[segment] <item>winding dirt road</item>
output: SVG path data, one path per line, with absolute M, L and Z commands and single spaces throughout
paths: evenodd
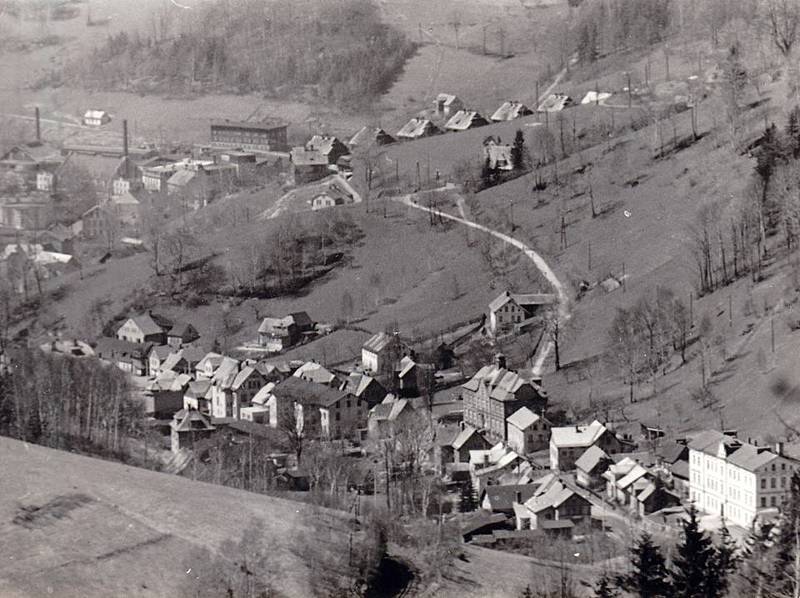
M 419 205 L 414 200 L 412 195 L 406 195 L 396 199 L 411 208 L 439 215 L 443 218 L 451 220 L 480 231 L 485 232 L 518 249 L 528 258 L 547 280 L 553 288 L 558 298 L 558 315 L 561 326 L 570 318 L 569 305 L 569 297 L 562 282 L 557 277 L 545 260 L 537 252 L 521 241 L 502 232 L 494 230 L 468 219 L 463 210 L 463 205 L 459 205 L 459 210 L 462 216 L 456 216 L 443 211 Z M 541 375 L 546 360 L 553 349 L 553 343 L 552 339 L 545 337 L 544 342 L 540 345 L 538 353 L 534 361 L 533 370 L 534 375 Z

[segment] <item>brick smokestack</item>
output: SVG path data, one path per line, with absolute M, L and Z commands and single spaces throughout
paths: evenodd
M 36 141 L 41 142 L 40 114 L 40 112 L 38 105 L 35 109 L 35 127 Z
M 128 158 L 128 125 L 127 120 L 123 120 L 123 156 Z

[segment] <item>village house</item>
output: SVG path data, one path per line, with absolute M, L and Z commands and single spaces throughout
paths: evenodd
M 365 372 L 373 374 L 393 374 L 402 357 L 409 351 L 406 345 L 400 340 L 397 334 L 391 334 L 384 332 L 379 332 L 368 339 L 362 347 L 361 356 L 361 366 Z
M 513 330 L 526 320 L 540 315 L 542 311 L 556 302 L 555 296 L 551 294 L 528 293 L 522 294 L 512 294 L 507 290 L 489 304 L 487 327 L 490 334 L 495 335 L 509 332 Z
M 349 148 L 336 137 L 328 135 L 314 135 L 306 143 L 304 148 L 308 151 L 317 152 L 324 156 L 327 160 L 328 164 L 332 165 L 336 164 L 341 157 L 350 154 Z
M 173 352 L 173 348 L 167 345 L 157 345 L 153 344 L 147 355 L 147 373 L 151 376 L 156 376 L 160 373 L 162 365 Z
M 50 226 L 54 220 L 54 208 L 52 199 L 46 193 L 35 191 L 31 191 L 7 196 L 0 198 L 0 226 L 22 231 L 41 231 Z
M 129 318 L 118 328 L 116 335 L 118 339 L 135 343 L 143 343 L 148 342 L 162 345 L 166 343 L 166 331 L 164 326 L 156 322 L 152 314 L 147 313 Z
M 358 372 L 351 372 L 345 379 L 340 388 L 342 390 L 350 393 L 359 399 L 365 401 L 370 409 L 383 401 L 387 396 L 387 391 L 383 385 L 375 378 L 364 373 Z
M 400 360 L 397 373 L 397 386 L 400 395 L 404 397 L 417 397 L 424 393 L 430 395 L 434 389 L 434 375 L 435 365 L 424 363 L 417 363 L 411 356 L 407 355 Z
M 226 357 L 214 376 L 212 384 L 212 415 L 216 418 L 230 418 L 239 419 L 241 408 L 249 406 L 250 402 L 262 386 L 267 382 L 262 374 L 255 368 L 249 365 L 243 365 L 235 360 Z
M 83 116 L 83 124 L 89 126 L 101 126 L 111 121 L 111 117 L 106 111 L 97 109 L 87 109 Z
M 761 446 L 742 441 L 732 432 L 727 434 L 712 430 L 706 430 L 694 437 L 688 444 L 689 452 L 690 478 L 689 487 L 690 498 L 703 512 L 724 517 L 735 524 L 749 528 L 755 519 L 774 513 L 783 506 L 790 496 L 791 477 L 798 468 L 798 461 L 785 456 L 781 443 L 774 446 Z
M 135 376 L 145 376 L 147 373 L 147 358 L 152 344 L 147 342 L 141 343 L 136 343 L 114 338 L 103 337 L 98 340 L 95 350 L 97 357 L 114 365 L 122 370 Z
M 363 126 L 348 142 L 349 147 L 369 147 L 373 145 L 381 146 L 390 144 L 397 141 L 382 128 L 376 127 Z
M 356 191 L 349 182 L 340 175 L 334 175 L 320 181 L 319 185 L 308 189 L 313 194 L 310 200 L 312 210 L 316 210 L 362 202 L 362 198 Z M 299 189 L 291 193 L 295 196 L 299 193 Z
M 193 347 L 185 347 L 169 354 L 162 364 L 160 368 L 162 372 L 167 371 L 171 371 L 180 374 L 185 374 L 193 376 L 196 365 L 202 360 L 205 354 L 201 349 Z
M 552 526 L 552 522 L 569 521 L 575 525 L 591 519 L 591 504 L 571 482 L 557 476 L 553 476 L 545 482 L 539 484 L 533 496 L 520 506 L 514 505 L 517 529 L 540 529 L 546 531 Z
M 518 484 L 514 485 L 495 485 L 489 486 L 484 490 L 481 502 L 481 509 L 495 513 L 503 513 L 509 515 L 514 515 L 514 503 L 523 504 L 534 496 L 535 492 L 538 487 L 536 484 Z
M 689 497 L 689 479 L 690 475 L 689 458 L 689 448 L 684 442 L 662 442 L 657 451 L 658 464 L 668 473 L 668 477 L 672 490 L 684 499 Z
M 475 489 L 480 493 L 488 486 L 500 483 L 501 478 L 505 478 L 512 474 L 522 474 L 524 470 L 529 469 L 529 462 L 501 442 L 486 450 L 472 450 L 469 454 L 470 471 Z
M 310 183 L 323 178 L 330 174 L 329 164 L 327 158 L 318 151 L 310 150 L 300 147 L 296 147 L 291 150 L 290 155 L 291 175 L 296 185 L 300 185 Z
M 225 357 L 215 352 L 208 352 L 198 363 L 195 368 L 195 378 L 199 380 L 204 379 L 212 379 L 216 371 L 222 363 Z
M 517 101 L 507 100 L 490 116 L 491 120 L 497 122 L 514 120 L 515 119 L 533 114 L 532 110 L 522 103 Z
M 460 387 L 464 403 L 464 420 L 466 424 L 485 431 L 489 441 L 504 441 L 508 439 L 507 418 L 522 407 L 528 407 L 533 413 L 544 413 L 548 400 L 547 395 L 538 382 L 524 378 L 517 372 L 507 369 L 505 355 L 498 354 L 494 365 L 484 366 L 466 383 Z
M 450 117 L 446 123 L 444 128 L 449 131 L 463 131 L 487 125 L 489 121 L 477 112 L 470 110 L 460 110 Z
M 420 118 L 415 117 L 411 119 L 397 132 L 396 137 L 399 139 L 413 140 L 437 135 L 443 132 L 428 119 Z
M 634 508 L 636 503 L 636 497 L 647 485 L 655 476 L 649 469 L 639 464 L 635 464 L 629 472 L 615 482 L 616 487 L 614 499 L 617 503 L 630 508 Z
M 200 338 L 199 332 L 189 323 L 181 321 L 174 321 L 167 331 L 167 344 L 175 349 L 179 349 L 186 345 L 194 342 Z
M 525 455 L 548 448 L 551 424 L 544 417 L 533 412 L 527 407 L 521 407 L 506 419 L 507 425 L 507 442 L 510 447 L 520 454 Z
M 503 144 L 499 138 L 489 136 L 483 143 L 483 163 L 487 165 L 491 169 L 495 170 L 510 171 L 514 168 L 512 156 L 512 146 L 508 144 Z
M 574 469 L 576 460 L 590 447 L 595 445 L 602 449 L 609 455 L 622 452 L 626 448 L 621 440 L 596 419 L 589 425 L 577 425 L 562 427 L 555 427 L 551 428 L 550 451 L 551 470 L 569 471 Z
M 358 430 L 366 426 L 367 420 L 367 404 L 349 393 L 293 376 L 274 386 L 268 405 L 270 412 L 270 426 L 277 427 L 295 426 L 302 431 L 306 438 L 320 438 L 333 439 L 354 438 L 358 436 Z
M 82 214 L 79 220 L 80 235 L 85 239 L 106 241 L 112 244 L 118 232 L 118 227 L 115 215 L 109 208 L 99 205 L 95 205 Z
M 642 518 L 655 512 L 679 506 L 682 498 L 665 487 L 663 482 L 659 478 L 655 478 L 646 483 L 635 496 L 631 509 Z
M 263 151 L 284 151 L 288 148 L 287 139 L 287 131 L 288 125 L 276 119 L 266 118 L 259 120 L 248 121 L 220 120 L 212 120 L 210 127 L 210 137 L 212 146 L 227 148 L 236 148 Z
M 608 468 L 614 463 L 612 458 L 603 450 L 600 447 L 592 445 L 575 461 L 576 477 L 576 481 L 577 485 L 585 488 L 592 489 L 605 486 L 605 480 L 602 476 Z
M 144 409 L 146 414 L 159 418 L 170 417 L 176 412 L 182 409 L 184 405 L 184 396 L 191 381 L 191 376 L 177 373 L 171 370 L 164 370 L 146 387 L 144 395 Z
M 573 106 L 575 102 L 570 96 L 562 93 L 553 93 L 548 96 L 541 104 L 538 109 L 538 111 L 553 112 L 558 112 L 563 110 L 568 107 Z
M 209 437 L 214 433 L 215 429 L 207 416 L 195 410 L 189 409 L 182 409 L 174 414 L 173 418 L 170 423 L 171 450 L 176 453 L 185 448 L 191 450 L 195 442 Z
M 23 183 L 27 186 L 33 186 L 39 172 L 53 173 L 65 160 L 58 149 L 38 140 L 14 146 L 0 157 L 0 173 L 14 172 L 20 175 Z M 42 189 L 48 192 L 49 189 Z
M 210 379 L 203 379 L 190 381 L 183 398 L 183 405 L 184 409 L 193 409 L 199 411 L 204 414 L 210 416 L 211 412 L 211 405 L 213 392 L 211 387 L 212 383 Z
M 413 415 L 414 409 L 411 403 L 406 399 L 397 399 L 392 395 L 388 395 L 383 401 L 370 409 L 368 416 L 367 428 L 369 438 L 376 440 L 390 438 L 405 427 L 409 420 Z
M 302 379 L 309 382 L 338 389 L 342 387 L 342 382 L 338 376 L 317 362 L 310 361 L 303 364 L 294 371 L 293 377 Z
M 456 96 L 452 94 L 439 93 L 434 101 L 434 111 L 437 117 L 442 118 L 448 118 L 464 108 L 463 102 Z
M 471 451 L 481 451 L 491 449 L 491 444 L 476 429 L 470 426 L 460 426 L 454 431 L 444 430 L 438 435 L 436 449 L 439 455 L 434 459 L 443 471 L 449 465 L 454 463 L 469 464 Z
M 314 332 L 314 323 L 306 312 L 296 312 L 280 318 L 265 317 L 258 329 L 258 336 L 259 344 L 270 352 L 280 352 L 298 343 L 304 335 Z

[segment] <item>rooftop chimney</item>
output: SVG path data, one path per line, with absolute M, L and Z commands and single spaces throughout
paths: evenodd
M 40 117 L 40 111 L 38 105 L 35 109 L 35 125 L 36 141 L 40 143 L 41 141 Z
M 515 495 L 516 501 L 517 503 L 522 504 L 522 495 L 521 491 L 516 491 Z
M 780 455 L 778 456 L 783 456 L 784 452 L 784 442 L 782 441 L 777 441 L 775 444 L 774 450 L 775 454 Z
M 504 354 L 502 353 L 498 353 L 495 357 L 495 362 L 496 366 L 500 369 L 505 369 L 507 366 L 506 358 Z

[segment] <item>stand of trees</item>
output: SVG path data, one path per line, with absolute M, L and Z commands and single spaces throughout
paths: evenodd
M 76 449 L 125 458 L 127 438 L 142 433 L 143 414 L 140 405 L 132 400 L 127 376 L 117 368 L 103 364 L 95 359 L 76 359 L 44 353 L 38 350 L 12 349 L 6 353 L 10 366 L 0 369 L 0 434 L 59 449 Z
M 691 231 L 694 239 L 692 254 L 698 274 L 697 288 L 700 294 L 709 293 L 749 274 L 756 281 L 761 280 L 766 262 L 772 255 L 782 249 L 788 255 L 796 253 L 800 248 L 800 177 L 797 173 L 800 162 L 800 107 L 794 107 L 789 114 L 785 128 L 781 131 L 774 123 L 767 127 L 761 137 L 756 141 L 754 153 L 756 161 L 750 182 L 733 216 L 728 221 L 723 216 L 723 207 L 718 203 L 712 203 L 701 210 Z
M 302 91 L 305 86 L 315 86 L 319 97 L 345 108 L 362 108 L 386 90 L 416 48 L 402 33 L 382 23 L 376 6 L 365 0 L 334 0 L 326 2 L 280 0 L 268 3 L 252 0 L 232 0 L 220 3 L 205 3 L 179 22 L 170 19 L 171 13 L 166 12 L 150 34 L 130 34 L 124 31 L 111 36 L 88 56 L 71 63 L 60 75 L 63 80 L 82 81 L 86 86 L 108 89 L 165 92 L 181 88 L 238 92 L 260 91 L 280 97 Z

